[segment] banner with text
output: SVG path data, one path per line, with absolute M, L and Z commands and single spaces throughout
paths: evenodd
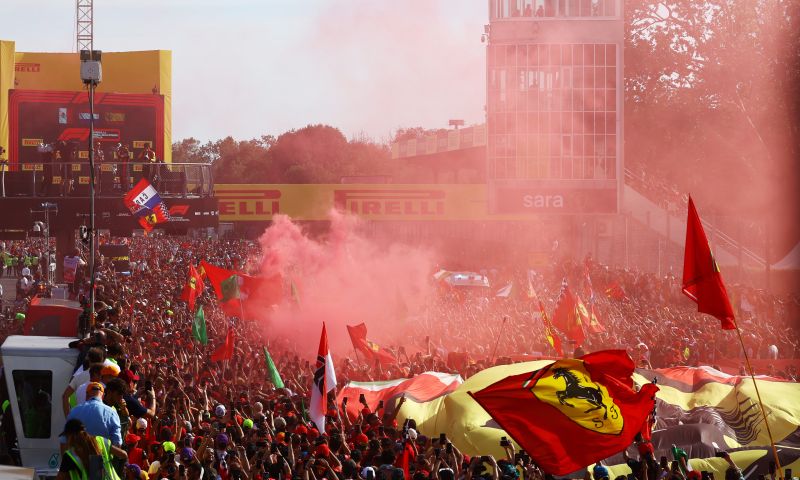
M 286 214 L 294 219 L 310 221 L 327 220 L 333 208 L 371 220 L 445 221 L 462 220 L 484 221 L 489 220 L 522 220 L 538 214 L 612 213 L 616 211 L 616 190 L 600 189 L 578 190 L 574 188 L 535 194 L 528 200 L 523 192 L 508 192 L 504 210 L 497 214 L 489 214 L 488 190 L 486 184 L 234 184 L 216 184 L 215 195 L 219 202 L 219 220 L 223 222 L 242 221 L 268 221 L 276 214 Z M 519 195 L 520 208 L 513 208 L 515 195 Z

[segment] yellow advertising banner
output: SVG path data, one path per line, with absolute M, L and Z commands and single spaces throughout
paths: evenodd
M 312 184 L 216 184 L 214 193 L 219 202 L 219 218 L 221 222 L 244 221 L 270 221 L 275 214 L 285 214 L 297 220 L 328 220 L 331 210 L 335 208 L 370 220 L 445 221 L 452 220 L 516 220 L 530 218 L 523 215 L 489 215 L 488 210 L 486 185 L 481 184 Z
M 15 42 L 0 40 L 0 146 L 3 146 L 7 151 L 8 147 L 9 123 L 8 113 L 9 95 L 8 90 L 14 88 L 14 80 Z M 7 158 L 7 154 L 0 156 L 0 158 Z
M 80 78 L 80 59 L 78 53 L 14 52 L 14 42 L 0 42 L 0 144 L 7 145 L 8 125 L 8 113 L 6 103 L 8 96 L 8 89 L 54 91 L 83 91 L 84 87 Z M 171 64 L 172 56 L 171 51 L 163 50 L 120 52 L 103 52 L 102 57 L 103 80 L 97 88 L 97 93 L 159 94 L 164 96 L 164 161 L 171 162 Z M 126 120 L 118 114 L 113 114 L 104 120 L 110 122 L 122 122 Z

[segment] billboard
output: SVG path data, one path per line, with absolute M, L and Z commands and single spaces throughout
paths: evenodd
M 562 180 L 532 181 L 502 182 L 495 181 L 492 189 L 493 211 L 499 214 L 612 214 L 617 212 L 617 192 L 616 180 Z
M 123 244 L 107 244 L 98 246 L 100 254 L 111 262 L 115 273 L 130 272 L 130 249 L 129 245 Z
M 55 144 L 60 141 L 71 151 L 75 150 L 75 160 L 88 159 L 88 147 L 90 115 L 87 92 L 20 90 L 15 89 L 9 91 L 9 156 L 12 165 L 19 163 L 35 163 L 43 160 L 38 148 L 40 144 Z M 95 129 L 95 139 L 101 142 L 108 159 L 112 150 L 119 142 L 128 145 L 135 158 L 145 145 L 150 145 L 160 159 L 164 154 L 164 96 L 155 94 L 140 94 L 96 93 L 94 119 Z
M 8 138 L 11 121 L 9 107 L 9 95 L 12 90 L 51 92 L 86 92 L 79 76 L 80 61 L 78 53 L 24 52 L 16 51 L 14 41 L 0 41 L 0 144 L 10 150 L 11 142 Z M 171 67 L 172 53 L 165 50 L 124 52 L 103 52 L 102 58 L 103 72 L 103 81 L 97 88 L 97 93 L 115 94 L 120 93 L 162 97 L 160 141 L 164 147 L 161 156 L 166 162 L 171 162 Z
M 250 221 L 267 221 L 277 214 L 286 214 L 294 219 L 311 221 L 328 220 L 330 211 L 335 208 L 369 220 L 446 221 L 489 221 L 496 220 L 525 221 L 536 215 L 612 213 L 616 210 L 616 185 L 611 181 L 610 185 L 602 183 L 590 188 L 584 184 L 576 185 L 564 184 L 560 190 L 529 190 L 525 188 L 509 189 L 501 197 L 502 213 L 492 214 L 489 210 L 489 187 L 483 184 L 215 184 L 215 195 L 219 203 L 219 220 L 223 222 Z

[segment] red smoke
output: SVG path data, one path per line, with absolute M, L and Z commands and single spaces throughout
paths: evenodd
M 302 353 L 311 353 L 316 348 L 322 321 L 326 321 L 332 350 L 340 355 L 352 350 L 345 325 L 366 322 L 370 338 L 376 341 L 393 341 L 401 331 L 405 316 L 419 306 L 428 293 L 433 265 L 432 252 L 399 244 L 380 245 L 358 233 L 359 221 L 355 218 L 332 211 L 330 215 L 330 228 L 325 238 L 313 239 L 286 215 L 278 215 L 260 238 L 263 255 L 260 272 L 265 275 L 281 272 L 287 285 L 287 299 L 282 305 L 275 307 L 263 306 L 274 309 L 268 325 L 271 338 L 285 338 Z M 292 282 L 297 287 L 296 299 L 292 297 L 289 286 Z

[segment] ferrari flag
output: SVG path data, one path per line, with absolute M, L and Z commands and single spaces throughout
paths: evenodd
M 367 339 L 367 329 L 366 324 L 362 323 L 354 326 L 347 325 L 347 329 L 352 343 L 355 350 L 361 352 L 371 364 L 378 361 L 384 364 L 391 365 L 396 363 L 396 358 L 391 354 L 377 344 Z
M 156 224 L 168 222 L 170 219 L 169 211 L 156 190 L 146 179 L 142 178 L 131 190 L 127 192 L 123 198 L 124 203 L 129 210 L 138 220 L 141 226 L 148 232 L 152 231 Z
M 622 451 L 630 445 L 653 409 L 657 387 L 653 384 L 646 384 L 637 392 L 633 390 L 632 376 L 634 369 L 633 362 L 624 350 L 594 352 L 577 359 L 561 359 L 541 369 L 507 377 L 471 395 L 508 434 L 531 455 L 535 462 L 548 474 L 565 475 Z
M 193 264 L 190 264 L 187 282 L 179 298 L 187 302 L 190 311 L 194 311 L 195 305 L 195 301 L 202 293 L 204 289 L 204 283 L 200 275 L 195 268 Z
M 720 320 L 722 329 L 731 330 L 736 328 L 733 310 L 718 266 L 712 253 L 700 219 L 692 199 L 689 197 L 682 289 L 684 294 L 697 303 L 699 312 L 705 313 L 713 316 Z

